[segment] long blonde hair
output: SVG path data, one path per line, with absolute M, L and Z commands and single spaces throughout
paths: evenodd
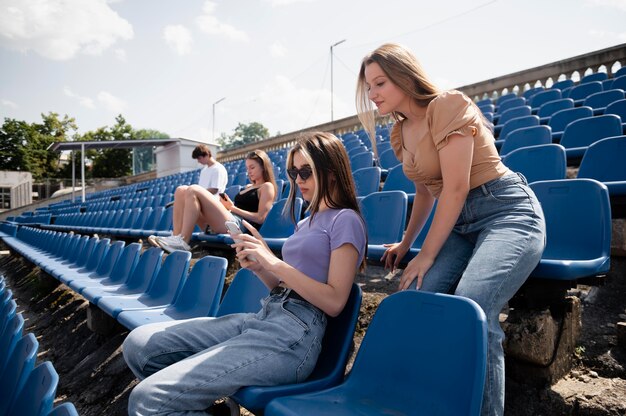
M 372 63 L 377 63 L 388 78 L 394 84 L 415 101 L 418 106 L 425 107 L 438 96 L 441 92 L 428 77 L 416 57 L 404 46 L 393 43 L 388 43 L 382 45 L 363 58 L 358 77 L 356 92 L 356 106 L 359 119 L 368 133 L 373 146 L 375 146 L 375 128 L 376 114 L 373 105 L 368 96 L 368 89 L 365 78 L 365 68 Z M 404 114 L 393 111 L 392 116 L 397 121 L 406 118 Z

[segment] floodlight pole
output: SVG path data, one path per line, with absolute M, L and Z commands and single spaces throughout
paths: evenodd
M 331 122 L 334 121 L 334 113 L 333 109 L 334 97 L 334 90 L 333 69 L 333 48 L 346 41 L 346 39 L 337 42 L 330 46 L 330 50 L 331 74 Z

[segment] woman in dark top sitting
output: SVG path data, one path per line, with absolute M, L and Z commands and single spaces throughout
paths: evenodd
M 150 236 L 147 240 L 152 244 L 170 253 L 176 250 L 191 250 L 188 244 L 196 223 L 203 230 L 208 229 L 215 233 L 226 233 L 225 221 L 231 220 L 237 222 L 243 230 L 240 220 L 244 219 L 259 229 L 273 205 L 277 191 L 272 164 L 267 154 L 261 150 L 254 150 L 247 155 L 245 161 L 247 174 L 251 183 L 237 194 L 234 202 L 225 194 L 215 195 L 204 192 L 196 192 L 194 185 L 188 188 L 186 197 L 185 208 L 181 224 L 173 223 L 173 235 L 169 237 L 162 237 Z

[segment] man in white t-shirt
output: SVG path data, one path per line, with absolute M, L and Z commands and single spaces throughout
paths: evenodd
M 214 198 L 219 198 L 218 194 L 224 192 L 228 181 L 228 175 L 226 169 L 223 165 L 213 158 L 211 151 L 207 145 L 202 144 L 195 147 L 192 153 L 192 158 L 195 159 L 204 166 L 200 173 L 198 185 L 209 192 Z M 197 185 L 182 185 L 177 187 L 174 194 L 173 209 L 173 228 L 174 234 L 170 237 L 159 237 L 152 235 L 148 237 L 149 243 L 157 247 L 164 247 L 158 240 L 172 240 L 183 249 L 190 250 L 189 245 L 178 236 L 179 231 L 182 226 L 183 216 L 188 191 L 193 192 L 191 188 Z M 200 222 L 198 225 L 203 226 Z
M 226 169 L 223 165 L 213 158 L 211 151 L 206 145 L 198 145 L 192 153 L 192 157 L 205 166 L 201 171 L 198 184 L 213 194 L 223 193 L 226 187 L 228 180 L 228 175 Z

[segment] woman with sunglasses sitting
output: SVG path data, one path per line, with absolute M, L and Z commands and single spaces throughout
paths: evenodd
M 217 195 L 211 194 L 201 187 L 196 185 L 192 185 L 186 189 L 184 203 L 179 206 L 174 205 L 172 236 L 167 237 L 149 236 L 148 241 L 153 245 L 159 247 L 170 253 L 176 250 L 190 250 L 189 243 L 193 230 L 196 224 L 208 232 L 219 233 L 227 233 L 224 222 L 228 220 L 237 222 L 241 228 L 241 220 L 245 219 L 258 229 L 263 223 L 273 204 L 278 191 L 273 172 L 272 164 L 267 154 L 261 150 L 254 150 L 246 156 L 245 164 L 250 183 L 235 196 L 234 202 L 224 193 Z
M 328 315 L 337 316 L 345 306 L 357 271 L 363 267 L 367 242 L 365 225 L 359 211 L 347 153 L 339 140 L 329 133 L 308 133 L 298 138 L 287 159 L 291 189 L 286 210 L 290 209 L 293 220 L 296 185 L 300 189 L 305 200 L 309 201 L 310 216 L 298 223 L 295 233 L 284 243 L 281 260 L 272 253 L 258 232 L 247 221 L 243 222 L 251 234 L 240 234 L 241 241 L 234 244 L 241 267 L 251 269 L 271 291 L 258 313 L 233 314 L 217 318 L 199 318 L 140 326 L 130 333 L 123 344 L 124 357 L 129 367 L 141 381 L 129 395 L 129 415 L 164 414 L 203 414 L 216 400 L 233 394 L 242 387 L 255 385 L 268 386 L 302 382 L 312 373 L 320 352 Z

